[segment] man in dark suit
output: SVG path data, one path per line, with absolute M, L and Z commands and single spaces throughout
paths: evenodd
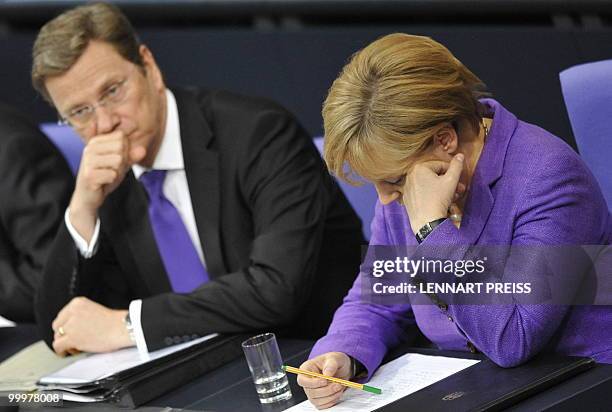
M 42 278 L 43 267 L 58 227 L 61 221 L 73 188 L 73 177 L 67 164 L 58 150 L 28 118 L 8 106 L 0 104 L 0 315 L 18 322 L 34 322 L 34 300 L 35 290 Z
M 294 329 L 311 336 L 323 333 L 358 269 L 361 239 L 361 223 L 327 172 L 309 136 L 289 113 L 273 102 L 216 91 L 167 89 L 150 49 L 139 43 L 128 21 L 115 7 L 105 4 L 92 4 L 67 11 L 42 27 L 34 46 L 32 75 L 35 87 L 53 104 L 62 118 L 77 130 L 86 143 L 73 197 L 52 250 L 37 303 L 38 320 L 47 342 L 60 354 L 79 351 L 104 352 L 136 344 L 140 351 L 150 351 L 214 332 L 231 333 L 273 328 Z

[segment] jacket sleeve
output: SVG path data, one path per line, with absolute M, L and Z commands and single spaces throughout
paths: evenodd
M 272 108 L 257 114 L 258 118 L 242 149 L 237 181 L 234 188 L 225 190 L 240 190 L 251 211 L 254 231 L 248 265 L 234 272 L 223 275 L 188 294 L 167 293 L 143 299 L 141 321 L 148 348 L 154 350 L 172 343 L 172 337 L 200 335 L 216 332 L 231 333 L 282 326 L 292 321 L 309 294 L 317 264 L 329 200 L 329 177 L 309 136 L 291 115 L 281 109 Z
M 410 304 L 385 305 L 368 302 L 362 289 L 362 278 L 372 271 L 370 254 L 375 248 L 370 248 L 362 264 L 359 275 L 340 308 L 336 311 L 331 325 L 326 335 L 317 342 L 311 351 L 310 358 L 329 352 L 336 351 L 345 353 L 362 363 L 368 372 L 368 380 L 381 363 L 388 350 L 409 339 L 416 325 Z M 382 246 L 390 244 L 385 217 L 385 207 L 377 202 L 373 221 L 371 226 L 372 237 L 370 241 L 370 245 Z
M 41 283 L 38 289 L 34 303 L 36 320 L 40 335 L 51 349 L 53 340 L 52 322 L 64 306 L 72 299 L 79 296 L 84 296 L 111 308 L 127 308 L 130 297 L 126 297 L 124 276 L 108 240 L 101 230 L 97 252 L 92 258 L 83 258 L 65 224 L 61 223 L 50 248 L 49 255 L 44 268 Z
M 531 282 L 532 288 L 531 295 L 515 293 L 496 293 L 484 304 L 457 304 L 458 295 L 440 295 L 441 299 L 449 304 L 448 311 L 465 337 L 493 361 L 503 367 L 512 367 L 525 362 L 542 350 L 562 323 L 573 295 L 579 288 L 590 262 L 589 257 L 581 252 L 581 245 L 593 244 L 602 235 L 601 221 L 606 222 L 608 213 L 595 180 L 575 154 L 568 151 L 565 155 L 540 159 L 542 163 L 537 176 L 530 178 L 529 183 L 522 192 L 514 222 L 512 248 L 503 267 L 493 280 L 508 283 Z M 470 244 L 448 219 L 432 232 L 416 250 L 429 259 L 464 260 Z M 457 278 L 451 274 L 436 274 L 438 282 L 457 282 Z M 459 245 L 455 247 L 438 249 L 436 245 Z M 445 251 L 437 254 L 436 249 Z
M 60 154 L 44 136 L 36 130 L 25 130 L 10 137 L 6 145 L 0 149 L 0 263 L 0 315 L 19 322 L 32 322 L 34 318 L 33 302 L 36 289 L 41 281 L 43 268 L 57 229 L 62 220 L 64 211 L 72 191 L 73 177 L 66 163 Z

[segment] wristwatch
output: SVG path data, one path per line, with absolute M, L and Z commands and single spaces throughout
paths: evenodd
M 131 321 L 129 310 L 124 319 L 124 323 L 126 328 L 127 329 L 130 340 L 134 343 L 136 342 L 133 325 Z
M 441 218 L 427 223 L 420 228 L 415 235 L 416 238 L 419 244 L 423 242 L 428 235 L 439 225 L 447 219 L 448 218 Z
M 351 378 L 362 377 L 361 375 L 363 375 L 366 371 L 366 369 L 361 362 L 357 361 L 356 359 L 351 356 L 349 356 L 351 363 Z

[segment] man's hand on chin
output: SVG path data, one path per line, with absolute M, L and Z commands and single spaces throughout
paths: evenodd
M 58 355 L 64 356 L 68 354 L 75 354 L 81 352 L 108 352 L 135 345 L 131 340 L 124 322 L 128 310 L 113 310 L 84 297 L 75 297 L 59 313 L 52 324 L 54 335 L 53 348 Z

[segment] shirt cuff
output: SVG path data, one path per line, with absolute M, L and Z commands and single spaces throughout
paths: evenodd
M 131 301 L 129 308 L 129 313 L 132 324 L 136 344 L 139 354 L 141 358 L 148 358 L 149 354 L 144 334 L 142 327 L 141 318 L 142 300 L 139 299 Z
M 87 259 L 92 257 L 97 250 L 98 239 L 99 235 L 100 227 L 100 219 L 97 217 L 94 232 L 89 244 L 85 241 L 73 226 L 70 221 L 69 216 L 69 208 L 67 208 L 65 214 L 65 222 L 66 226 L 78 249 L 83 257 Z

